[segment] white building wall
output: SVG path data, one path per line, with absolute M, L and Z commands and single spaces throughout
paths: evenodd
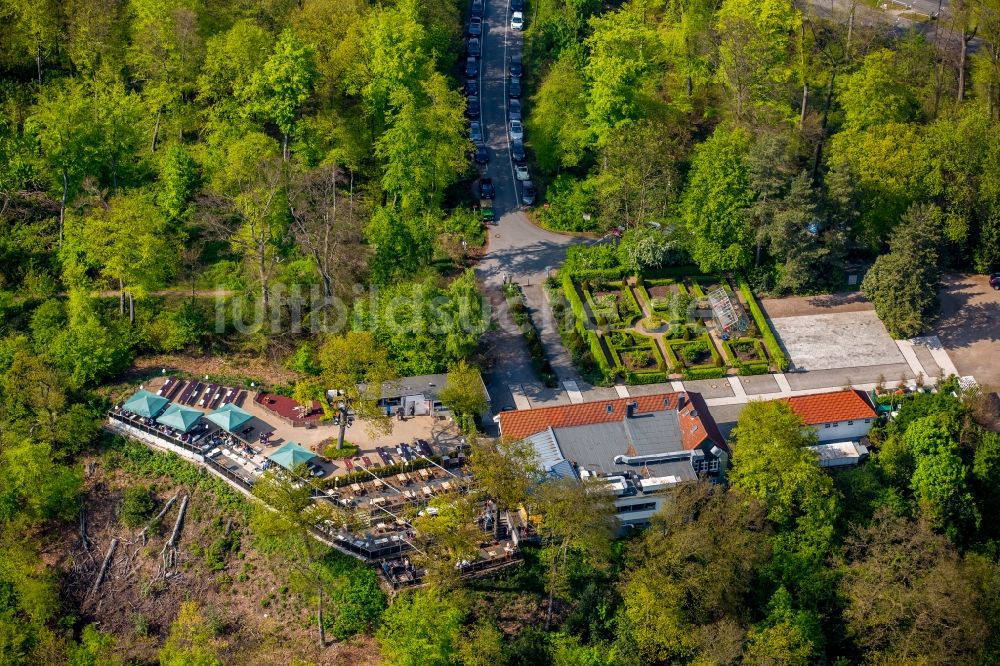
M 647 510 L 617 513 L 616 517 L 621 526 L 620 533 L 624 533 L 628 529 L 626 525 L 643 525 L 649 522 L 653 515 L 659 511 L 666 497 L 659 495 L 631 496 L 616 499 L 615 504 L 616 510 L 620 507 L 638 504 L 654 503 L 653 507 Z
M 817 425 L 812 427 L 816 430 L 820 442 L 854 440 L 867 435 L 874 423 L 874 418 L 869 419 L 861 419 L 852 421 L 842 421 L 834 423 Z

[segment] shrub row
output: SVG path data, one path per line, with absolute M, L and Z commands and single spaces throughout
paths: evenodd
M 531 318 L 524 303 L 524 297 L 519 285 L 506 285 L 505 289 L 510 307 L 512 319 L 522 333 L 526 341 L 531 359 L 532 368 L 546 387 L 554 388 L 558 385 L 558 381 L 550 362 L 547 358 L 540 337 L 540 333 Z
M 773 364 L 777 367 L 779 371 L 784 372 L 788 369 L 789 361 L 780 347 L 768 320 L 764 315 L 749 286 L 742 277 L 739 281 L 739 288 L 747 304 L 759 332 L 762 337 Z
M 685 368 L 683 371 L 683 378 L 686 380 L 715 379 L 724 377 L 726 373 L 725 369 L 720 367 L 703 366 L 691 368 Z
M 614 267 L 616 268 L 596 269 L 587 269 L 579 270 L 574 273 L 565 275 L 577 280 L 592 280 L 597 279 L 616 280 L 621 279 L 626 272 L 625 267 Z
M 625 280 L 621 280 L 621 290 L 626 294 L 627 300 L 631 307 L 631 311 L 629 314 L 629 324 L 636 316 L 640 316 L 644 313 L 640 304 L 637 300 L 634 293 Z
M 684 266 L 672 266 L 642 271 L 642 277 L 652 279 L 665 279 L 667 278 L 674 279 L 693 276 L 699 276 L 703 274 L 698 267 L 694 265 L 686 265 Z
M 641 385 L 659 383 L 663 383 L 668 380 L 668 376 L 666 372 L 655 371 L 641 373 L 627 372 L 625 376 L 626 383 L 633 385 Z
M 750 362 L 749 363 L 737 361 L 735 366 L 738 370 L 740 375 L 745 376 L 769 374 L 770 369 L 769 363 L 766 361 Z
M 585 337 L 586 323 L 587 319 L 585 309 L 574 284 L 572 277 L 569 273 L 562 273 L 562 279 L 563 291 L 570 304 L 571 309 L 575 317 L 575 325 L 578 331 Z

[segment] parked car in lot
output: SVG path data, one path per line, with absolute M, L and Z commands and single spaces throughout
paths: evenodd
M 476 143 L 483 143 L 484 141 L 481 123 L 477 121 L 470 122 L 470 140 Z
M 482 18 L 484 14 L 484 0 L 472 0 L 471 11 L 471 16 L 473 17 Z
M 482 18 L 477 16 L 473 16 L 470 20 L 468 27 L 468 34 L 471 36 L 482 36 Z
M 523 162 L 526 158 L 524 146 L 522 139 L 513 139 L 511 142 L 511 156 L 514 161 L 519 162 Z
M 515 31 L 519 31 L 523 30 L 524 24 L 524 19 L 522 11 L 513 11 L 511 18 L 511 29 Z
M 523 126 L 521 121 L 514 120 L 510 122 L 510 126 L 509 133 L 512 140 L 523 139 Z
M 509 115 L 510 119 L 515 120 L 522 120 L 521 105 L 519 99 L 509 99 Z
M 510 98 L 516 99 L 521 97 L 521 88 L 520 79 L 516 78 L 511 78 L 509 82 L 508 89 L 508 94 Z
M 526 181 L 530 180 L 530 176 L 526 165 L 515 165 L 515 176 L 517 180 L 522 181 Z
M 514 52 L 509 57 L 509 74 L 512 79 L 521 77 L 523 72 L 522 61 L 522 54 Z
M 993 273 L 990 278 L 989 281 L 990 286 L 996 290 L 1000 290 L 1000 272 L 996 273 Z
M 473 37 L 468 40 L 467 50 L 469 55 L 474 56 L 479 56 L 481 53 L 481 46 L 480 39 L 476 37 Z
M 495 189 L 491 178 L 485 177 L 480 179 L 479 186 L 480 199 L 493 199 L 495 195 Z
M 527 180 L 522 183 L 521 191 L 522 195 L 521 200 L 523 205 L 530 206 L 535 204 L 537 194 L 533 181 Z
M 478 80 L 474 78 L 469 78 L 465 80 L 465 91 L 467 95 L 478 95 L 479 87 Z
M 480 98 L 475 95 L 467 97 L 467 106 L 465 115 L 469 118 L 478 118 L 480 115 Z
M 466 61 L 465 72 L 467 78 L 476 77 L 478 74 L 478 58 L 475 56 L 469 56 Z
M 485 145 L 481 144 L 477 144 L 474 159 L 477 164 L 486 165 L 489 161 L 489 152 Z

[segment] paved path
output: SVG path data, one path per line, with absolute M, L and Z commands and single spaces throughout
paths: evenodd
M 566 247 L 582 239 L 546 231 L 531 223 L 519 206 L 520 192 L 514 174 L 507 129 L 507 89 L 506 64 L 509 53 L 522 48 L 522 36 L 509 30 L 509 0 L 486 0 L 480 78 L 481 120 L 491 161 L 482 172 L 493 180 L 496 191 L 494 207 L 497 224 L 489 228 L 487 253 L 475 269 L 494 307 L 499 328 L 486 337 L 486 352 L 494 361 L 493 368 L 487 369 L 486 380 L 496 410 L 514 406 L 515 399 L 509 387 L 518 386 L 517 402 L 527 401 L 533 406 L 565 402 L 570 398 L 560 389 L 544 389 L 534 374 L 523 338 L 511 321 L 504 305 L 501 290 L 505 277 L 522 285 L 529 309 L 542 334 L 542 341 L 560 381 L 576 381 L 579 377 L 549 320 L 550 313 L 539 286 L 549 272 L 564 263 Z

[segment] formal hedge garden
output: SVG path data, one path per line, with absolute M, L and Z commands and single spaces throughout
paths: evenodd
M 606 384 L 620 378 L 630 385 L 665 382 L 673 375 L 689 380 L 724 377 L 731 369 L 742 375 L 766 374 L 774 367 L 783 371 L 788 363 L 754 296 L 744 281 L 739 281 L 739 295 L 735 294 L 729 277 L 699 274 L 691 267 L 675 267 L 638 276 L 630 289 L 627 272 L 619 268 L 590 269 L 573 272 L 561 271 L 558 280 L 552 279 L 548 287 L 556 304 L 553 308 L 568 349 L 582 371 Z M 748 321 L 747 330 L 728 340 L 710 334 L 706 324 L 713 319 L 708 294 L 720 287 L 738 304 L 741 294 Z M 572 325 L 564 321 L 570 312 L 573 316 Z M 643 304 L 651 314 L 645 317 Z M 660 337 L 661 346 L 652 335 Z

